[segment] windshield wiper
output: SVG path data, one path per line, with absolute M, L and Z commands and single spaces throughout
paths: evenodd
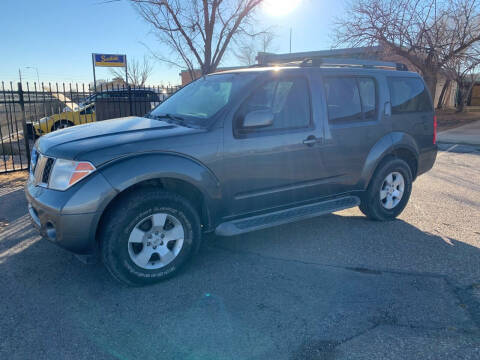
M 170 120 L 174 122 L 180 123 L 183 125 L 185 124 L 185 120 L 184 118 L 180 116 L 174 115 L 167 113 L 168 114 L 155 115 L 149 114 L 148 117 L 154 119 L 158 120 L 162 120 L 166 119 Z

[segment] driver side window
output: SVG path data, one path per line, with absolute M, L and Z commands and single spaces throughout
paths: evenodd
M 308 84 L 306 78 L 296 77 L 292 78 L 283 78 L 268 81 L 254 91 L 245 103 L 243 104 L 237 117 L 237 129 L 242 131 L 242 121 L 247 114 L 254 111 L 263 110 L 268 110 L 274 115 L 273 124 L 265 128 L 252 130 L 256 132 L 302 128 L 308 127 L 311 121 L 310 98 Z

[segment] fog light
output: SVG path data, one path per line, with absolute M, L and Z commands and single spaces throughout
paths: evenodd
M 47 222 L 46 225 L 46 229 L 45 233 L 49 240 L 54 241 L 56 240 L 56 231 L 55 227 L 51 222 Z

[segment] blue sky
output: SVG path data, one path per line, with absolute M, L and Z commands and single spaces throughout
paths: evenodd
M 18 71 L 20 67 L 24 80 L 32 82 L 36 80 L 36 71 L 24 67 L 37 67 L 39 71 L 40 81 L 67 82 L 92 82 L 91 53 L 126 53 L 128 58 L 142 58 L 148 51 L 141 42 L 160 52 L 165 51 L 156 41 L 149 26 L 143 22 L 128 1 L 109 3 L 99 0 L 1 0 L 0 5 L 0 22 L 2 26 L 0 66 L 0 80 L 9 81 L 18 81 Z M 273 16 L 262 9 L 256 16 L 262 26 L 274 26 L 277 37 L 273 47 L 276 52 L 289 52 L 289 28 L 293 29 L 293 51 L 307 51 L 331 48 L 331 35 L 333 17 L 341 15 L 344 9 L 345 0 L 301 0 L 299 6 L 285 16 Z M 179 69 L 155 61 L 153 74 L 148 82 L 152 84 L 176 84 L 180 82 Z M 107 69 L 97 68 L 97 78 L 111 78 L 112 76 Z M 234 56 L 230 55 L 224 60 L 224 65 L 238 65 Z

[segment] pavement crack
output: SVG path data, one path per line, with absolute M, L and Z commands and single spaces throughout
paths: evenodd
M 467 313 L 474 323 L 477 328 L 480 329 L 480 302 L 476 296 L 475 296 L 474 292 L 479 291 L 480 287 L 480 283 L 474 283 L 464 287 L 455 286 L 448 278 L 445 278 L 446 283 L 448 284 L 459 302 L 459 304 Z
M 385 273 L 404 276 L 410 276 L 434 278 L 438 278 L 442 279 L 446 278 L 446 275 L 442 274 L 423 272 L 405 271 L 392 269 L 374 268 L 362 265 L 353 266 L 349 265 L 340 265 L 295 259 L 287 259 L 261 254 L 256 252 L 243 250 L 226 248 L 217 244 L 209 245 L 206 247 L 236 254 L 242 254 L 255 256 L 263 259 L 275 261 L 294 263 L 313 266 L 317 266 L 360 272 L 374 274 L 380 274 Z
M 339 340 L 331 339 L 311 339 L 304 341 L 300 347 L 294 352 L 290 358 L 294 360 L 299 359 L 305 360 L 316 359 L 327 360 L 334 359 L 336 350 L 339 346 L 356 338 L 361 336 L 374 329 L 379 325 L 375 324 L 347 337 L 343 338 Z

